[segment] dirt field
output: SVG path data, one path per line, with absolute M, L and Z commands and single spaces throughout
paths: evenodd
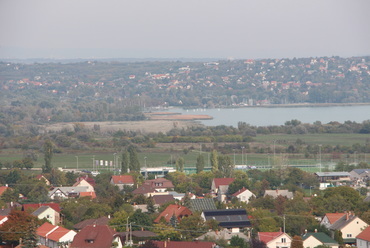
M 165 133 L 174 128 L 174 127 L 182 129 L 182 128 L 186 128 L 190 126 L 198 126 L 203 124 L 192 121 L 155 120 L 154 120 L 147 121 L 130 121 L 124 122 L 126 121 L 114 122 L 78 122 L 84 124 L 87 129 L 93 129 L 95 125 L 99 125 L 102 132 L 115 131 L 120 130 L 139 131 L 143 133 L 157 132 L 161 132 Z M 59 131 L 63 129 L 73 130 L 74 123 L 57 123 L 44 126 L 46 131 Z

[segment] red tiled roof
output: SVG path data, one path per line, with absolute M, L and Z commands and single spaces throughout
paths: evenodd
M 96 196 L 95 192 L 80 192 L 80 197 L 91 197 L 91 199 L 95 199 L 96 197 Z
M 259 240 L 265 243 L 266 244 L 272 240 L 283 234 L 283 232 L 258 232 L 258 236 Z
M 171 205 L 170 205 L 153 221 L 157 223 L 158 223 L 163 216 L 167 223 L 168 222 L 169 222 L 172 216 L 175 215 L 179 221 L 182 217 L 188 216 L 192 214 L 191 210 L 184 206 L 173 204 Z
M 144 183 L 132 192 L 134 194 L 144 194 L 156 192 L 156 191 L 150 184 L 146 184 Z
M 326 217 L 328 218 L 330 224 L 332 224 L 336 222 L 338 220 L 346 214 L 344 213 L 326 213 Z
M 10 187 L 5 186 L 0 186 L 0 196 Z
M 211 242 L 195 241 L 191 242 L 183 241 L 153 241 L 158 247 L 159 248 L 190 248 L 188 247 L 195 248 L 213 248 L 215 245 L 215 243 Z
M 215 187 L 217 188 L 221 185 L 229 185 L 236 179 L 234 178 L 214 178 Z
M 80 232 L 76 234 L 70 246 L 70 248 L 110 248 L 112 247 L 112 242 L 114 238 L 117 233 L 112 229 L 106 225 L 92 225 L 84 227 Z M 87 242 L 90 241 L 92 242 Z
M 151 180 L 147 180 L 143 183 L 145 184 L 149 184 L 154 188 L 174 188 L 174 187 L 173 183 L 169 180 L 164 178 L 159 178 Z
M 360 239 L 370 242 L 370 226 L 369 226 L 363 230 L 363 231 L 355 238 Z
M 25 211 L 29 209 L 30 208 L 34 209 L 35 210 L 42 206 L 48 206 L 52 208 L 59 213 L 60 213 L 61 210 L 60 207 L 59 203 L 38 203 L 34 204 L 23 204 L 23 210 Z
M 114 184 L 133 184 L 135 183 L 134 179 L 132 175 L 124 175 L 114 176 L 113 174 L 112 179 Z
M 38 235 L 42 237 L 46 237 L 46 235 L 47 235 L 52 231 L 58 228 L 58 226 L 53 225 L 47 222 L 44 223 L 44 224 L 37 228 L 36 233 Z
M 53 231 L 50 235 L 47 236 L 47 238 L 54 241 L 59 242 L 59 240 L 69 232 L 72 231 L 62 227 L 58 227 L 57 229 Z
M 76 183 L 78 183 L 82 180 L 84 180 L 88 182 L 88 183 L 94 187 L 96 184 L 95 180 L 87 175 L 84 176 L 80 177 L 79 176 L 76 180 Z
M 234 193 L 232 196 L 236 196 L 242 193 L 247 190 L 244 186 L 243 188 Z

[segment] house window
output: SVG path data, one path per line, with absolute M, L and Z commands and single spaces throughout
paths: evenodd
M 347 238 L 351 238 L 352 236 L 352 234 L 347 234 Z
M 281 242 L 284 243 L 286 243 L 286 238 L 281 238 Z

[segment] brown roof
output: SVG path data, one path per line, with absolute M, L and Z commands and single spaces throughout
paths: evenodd
M 191 242 L 185 241 L 154 241 L 152 242 L 158 246 L 158 248 L 190 248 L 188 247 L 195 248 L 211 248 L 215 247 L 215 243 L 211 242 L 195 241 Z
M 91 199 L 95 199 L 96 197 L 96 196 L 95 192 L 80 192 L 80 197 L 91 197 Z
M 132 175 L 121 175 L 117 176 L 113 175 L 111 178 L 111 180 L 112 180 L 114 184 L 133 184 L 135 183 L 134 179 Z
M 134 194 L 144 194 L 156 192 L 156 191 L 150 184 L 146 184 L 144 183 L 132 192 Z
M 87 226 L 92 225 L 107 225 L 109 221 L 109 218 L 107 217 L 101 217 L 97 219 L 88 219 L 78 223 L 73 226 L 74 229 L 76 230 L 80 230 Z
M 173 183 L 169 180 L 164 178 L 159 178 L 151 180 L 147 180 L 143 183 L 145 184 L 149 184 L 154 188 L 174 188 L 174 187 Z
M 52 231 L 58 228 L 58 226 L 53 225 L 47 222 L 45 222 L 45 223 L 41 225 L 41 226 L 37 228 L 36 233 L 38 235 L 45 238 L 46 236 L 47 235 Z
M 174 195 L 154 195 L 153 198 L 155 204 L 162 205 L 167 202 L 175 200 L 176 199 L 172 196 Z
M 192 214 L 192 211 L 187 208 L 187 207 L 179 205 L 173 204 L 171 205 L 169 205 L 154 221 L 155 223 L 159 223 L 159 222 L 162 217 L 167 221 L 165 222 L 169 222 L 172 216 L 175 215 L 179 221 L 183 217 L 188 216 Z
M 230 185 L 233 181 L 234 183 L 235 178 L 214 178 L 215 187 L 217 188 L 222 185 Z
M 60 207 L 59 203 L 38 203 L 34 204 L 23 204 L 23 208 L 22 206 L 23 211 L 26 211 L 31 208 L 35 210 L 42 206 L 48 206 L 52 208 L 59 213 L 60 213 L 61 210 Z
M 84 227 L 80 232 L 76 234 L 70 246 L 70 248 L 110 248 L 112 247 L 112 243 L 117 233 L 107 225 L 92 225 Z

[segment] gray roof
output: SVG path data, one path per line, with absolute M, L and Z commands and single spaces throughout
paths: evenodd
M 203 211 L 203 214 L 206 220 L 211 220 L 213 219 L 219 222 L 219 226 L 226 228 L 240 227 L 244 227 L 251 226 L 250 220 L 248 218 L 247 213 L 245 209 L 218 209 L 216 210 L 207 210 Z
M 32 215 L 37 216 L 38 216 L 49 208 L 51 207 L 48 206 L 42 206 L 40 207 L 32 213 Z
M 348 220 L 347 218 L 347 214 L 345 214 L 345 215 L 332 224 L 329 229 L 334 230 L 340 230 L 348 224 L 354 219 L 357 217 L 354 215 L 348 215 Z
M 350 172 L 354 172 L 360 175 L 361 174 L 365 172 L 369 172 L 370 174 L 370 169 L 354 169 Z
M 236 236 L 245 240 L 249 240 L 249 239 L 244 233 L 238 232 L 237 233 L 229 231 L 228 229 L 222 229 L 222 230 L 217 232 L 213 231 L 208 232 L 198 237 L 199 240 L 205 240 L 205 239 L 209 240 L 210 238 L 213 239 L 217 240 L 220 239 L 229 240 L 234 236 Z
M 190 209 L 193 211 L 200 211 L 209 210 L 213 210 L 217 209 L 217 208 L 213 199 L 209 198 L 204 198 L 200 199 L 196 198 L 197 199 L 191 199 L 190 202 Z
M 272 198 L 276 198 L 280 195 L 284 197 L 288 197 L 286 198 L 291 199 L 293 198 L 293 192 L 291 192 L 287 190 L 265 190 L 264 196 L 268 196 L 267 195 L 274 197 Z
M 350 173 L 348 172 L 316 172 L 315 174 L 320 177 L 331 176 L 340 176 L 345 177 L 343 176 L 349 177 L 350 175 Z

